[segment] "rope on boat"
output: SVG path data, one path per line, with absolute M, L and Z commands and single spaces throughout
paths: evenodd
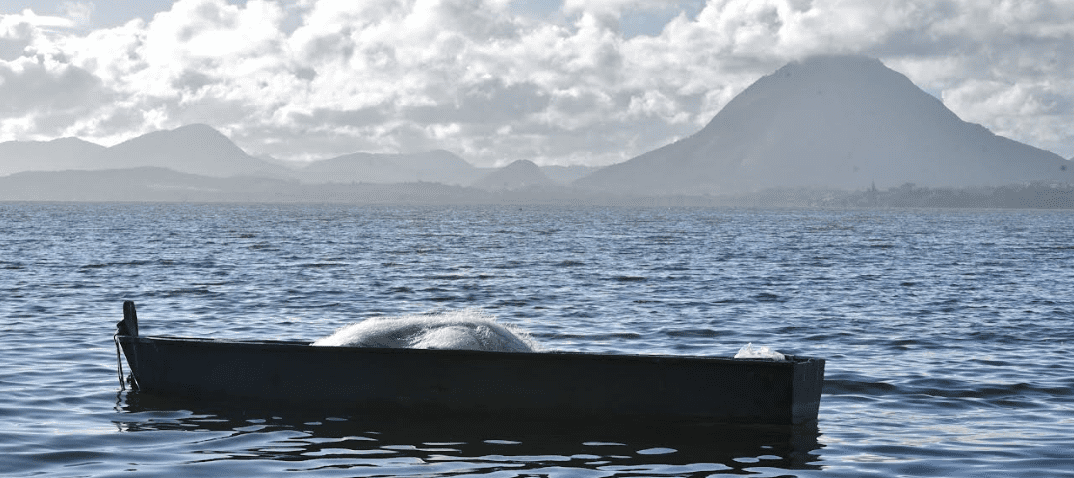
M 123 370 L 120 346 L 118 339 L 118 331 L 113 337 L 116 348 L 117 355 L 118 375 L 119 381 L 121 386 L 121 390 L 126 390 L 124 381 L 123 376 L 124 375 Z

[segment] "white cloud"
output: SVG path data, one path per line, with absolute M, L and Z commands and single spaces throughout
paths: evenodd
M 1016 139 L 1069 156 L 1074 155 L 1074 48 L 1074 2 L 797 0 L 710 0 L 702 9 L 674 16 L 660 32 L 627 37 L 618 22 L 638 11 L 676 12 L 678 3 L 665 0 L 565 0 L 561 10 L 543 20 L 533 15 L 517 16 L 507 0 L 422 0 L 300 1 L 251 0 L 239 5 L 220 0 L 178 0 L 170 10 L 112 28 L 80 33 L 72 29 L 93 14 L 88 2 L 71 2 L 66 17 L 45 17 L 29 11 L 0 18 L 0 141 L 73 135 L 108 144 L 155 129 L 202 121 L 222 129 L 251 153 L 300 158 L 318 158 L 358 151 L 409 151 L 444 147 L 482 165 L 525 158 L 545 163 L 579 161 L 602 164 L 625 159 L 695 132 L 744 87 L 790 60 L 812 54 L 842 52 L 877 56 L 944 100 L 958 115 Z
M 2 20 L 0 20 L 0 24 L 19 23 L 24 23 L 35 27 L 47 29 L 56 28 L 69 28 L 76 25 L 71 19 L 47 15 L 38 15 L 31 9 L 24 9 L 20 14 L 10 15 L 4 15 Z
M 1058 83 L 1051 81 L 1022 81 L 1012 82 L 972 79 L 944 91 L 943 101 L 967 121 L 987 124 L 995 133 L 1015 139 L 1033 138 L 1038 141 L 1055 142 L 1070 141 L 1072 135 L 1070 126 L 1071 112 L 1074 108 L 1074 101 L 1069 95 L 1074 82 L 1069 80 Z M 1025 122 L 1023 118 L 1035 118 L 1034 122 Z
M 26 50 L 43 36 L 59 29 L 66 29 L 74 26 L 74 22 L 66 18 L 51 16 L 43 16 L 35 14 L 32 10 L 27 9 L 19 14 L 11 15 L 0 15 L 0 60 L 7 61 L 15 60 L 24 54 Z

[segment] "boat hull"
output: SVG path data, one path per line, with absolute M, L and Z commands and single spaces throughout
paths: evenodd
M 517 417 L 584 418 L 616 418 L 678 422 L 801 424 L 817 420 L 825 362 L 819 358 L 791 357 L 786 361 L 672 356 L 626 355 L 550 352 L 531 353 L 312 346 L 302 342 L 270 341 L 243 341 L 121 335 L 117 337 L 140 391 L 207 400 L 250 400 L 282 402 L 320 408 Z

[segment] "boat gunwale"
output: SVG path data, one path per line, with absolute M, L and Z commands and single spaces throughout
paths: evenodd
M 423 355 L 451 357 L 525 358 L 555 360 L 568 360 L 582 358 L 591 360 L 679 362 L 732 364 L 775 367 L 792 367 L 798 363 L 825 360 L 817 357 L 790 355 L 785 355 L 785 360 L 777 360 L 761 358 L 739 358 L 715 356 L 656 354 L 626 354 L 552 350 L 525 352 L 512 352 L 454 349 L 434 349 L 400 348 L 353 346 L 319 346 L 303 340 L 271 340 L 162 336 L 141 336 L 119 335 L 120 341 L 140 343 L 167 342 L 181 344 L 239 347 L 284 350 L 304 350 L 330 354 L 374 354 L 397 355 Z

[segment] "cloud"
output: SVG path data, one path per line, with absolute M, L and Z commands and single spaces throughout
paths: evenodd
M 105 145 L 156 129 L 201 121 L 225 131 L 250 153 L 297 159 L 323 158 L 358 151 L 392 152 L 444 148 L 483 166 L 527 158 L 542 163 L 585 162 L 598 165 L 623 160 L 695 132 L 746 86 L 790 60 L 821 53 L 859 53 L 878 57 L 942 99 L 959 115 L 1012 138 L 1074 156 L 1072 97 L 1074 90 L 1074 4 L 1069 2 L 797 0 L 710 0 L 702 6 L 663 0 L 567 0 L 551 15 L 519 14 L 507 0 L 364 0 L 359 2 L 250 0 L 240 5 L 220 0 L 177 0 L 170 10 L 111 28 L 77 32 L 77 23 L 93 14 L 87 2 L 71 3 L 66 17 L 44 17 L 29 11 L 0 17 L 0 140 L 76 135 Z M 660 12 L 667 24 L 641 35 L 625 35 L 622 21 L 640 12 Z
M 33 25 L 23 22 L 17 22 L 9 18 L 5 18 L 0 23 L 0 60 L 9 61 L 16 59 L 22 56 L 28 46 L 32 43 L 35 30 Z
M 74 22 L 66 18 L 51 16 L 41 16 L 36 14 L 28 9 L 19 14 L 11 15 L 0 15 L 0 61 L 10 61 L 21 57 L 32 44 L 42 36 L 57 29 L 66 29 L 74 26 Z
M 100 85 L 99 79 L 79 68 L 42 58 L 21 58 L 15 61 L 0 63 L 0 97 L 5 99 L 0 105 L 0 113 L 14 116 L 42 111 L 66 111 L 70 109 L 78 109 L 89 101 Z

